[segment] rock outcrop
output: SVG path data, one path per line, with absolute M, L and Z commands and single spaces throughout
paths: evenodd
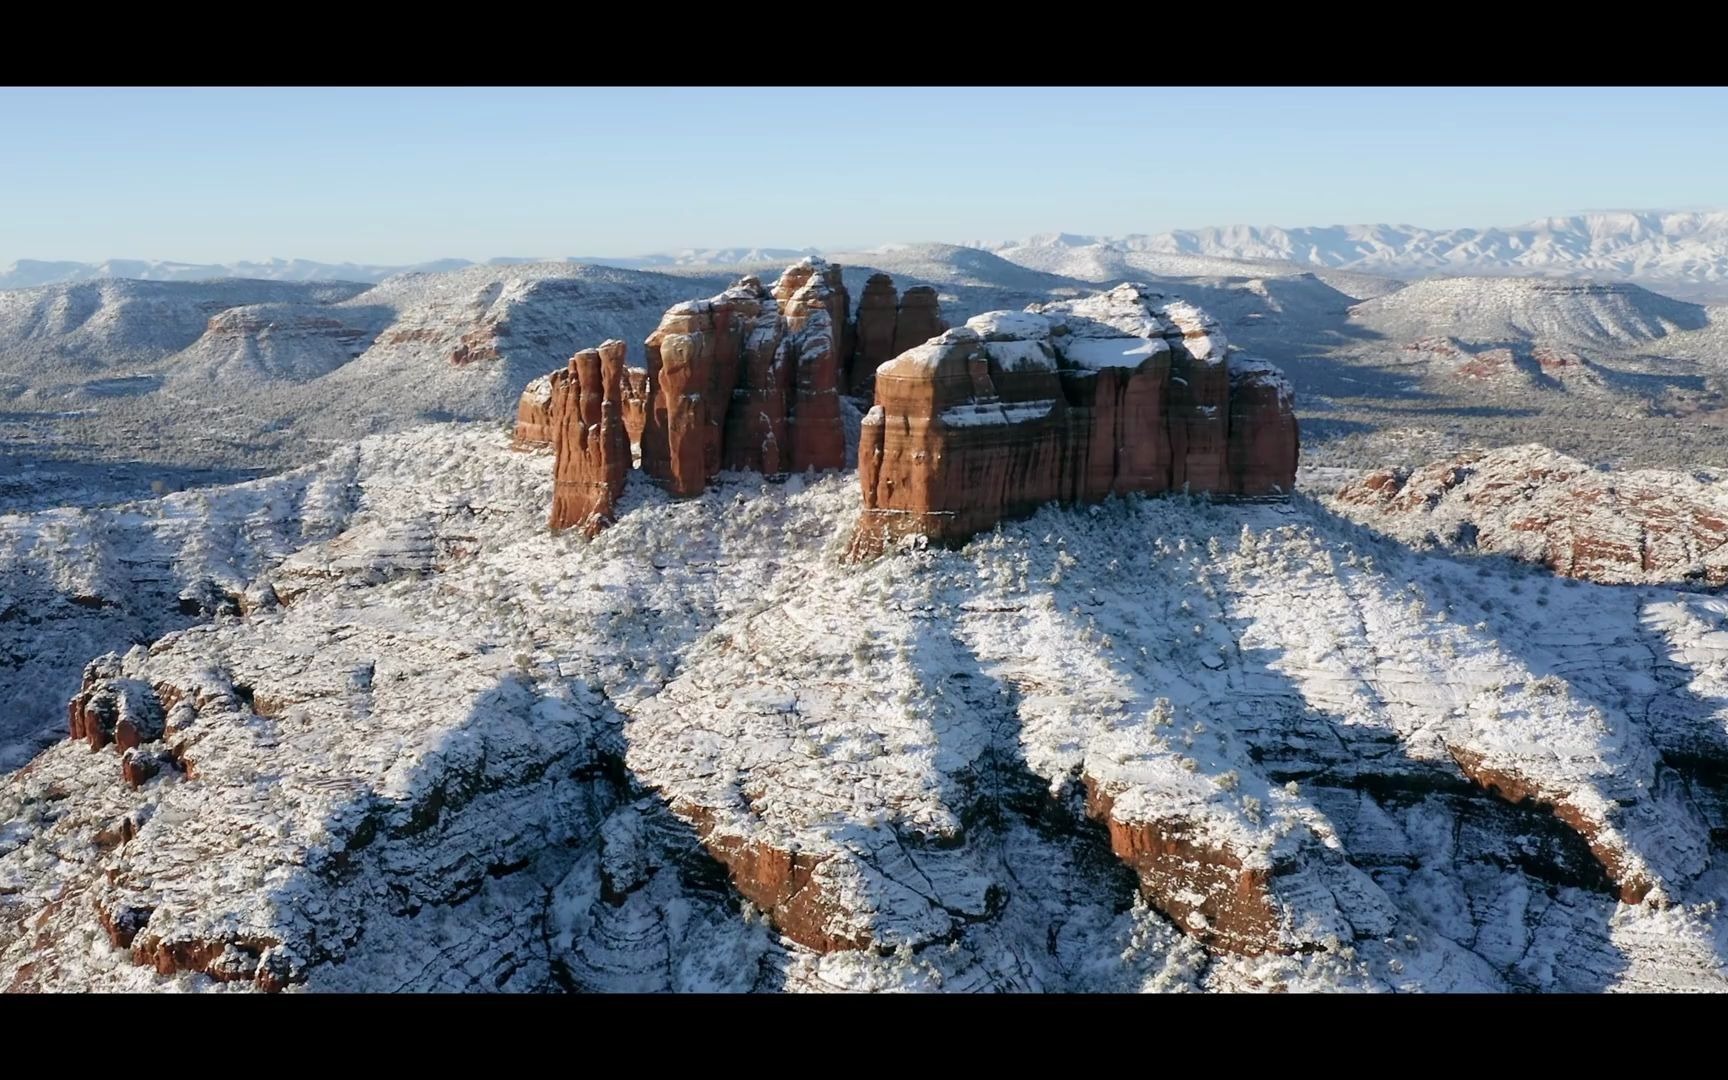
M 1226 359 L 1230 348 L 1216 322 L 1193 305 L 1126 284 L 1097 297 L 983 314 L 902 354 L 877 370 L 875 404 L 863 422 L 859 467 L 865 505 L 853 543 L 853 554 L 866 558 L 897 537 L 916 535 L 952 543 L 1047 502 L 1095 502 L 1113 493 L 1183 491 L 1242 497 L 1286 496 L 1293 489 L 1299 437 L 1289 382 L 1263 361 Z
M 875 369 L 895 356 L 898 298 L 892 278 L 886 274 L 877 273 L 868 279 L 860 296 L 855 329 L 856 347 L 848 377 L 848 392 L 862 394 L 873 393 Z
M 840 419 L 839 392 L 849 302 L 839 267 L 808 259 L 787 269 L 774 287 L 774 295 L 785 322 L 784 358 L 780 360 L 794 375 L 794 396 L 788 416 L 791 442 L 791 472 L 845 467 L 845 448 Z
M 524 389 L 518 403 L 517 414 L 513 435 L 513 445 L 519 449 L 551 446 L 553 442 L 553 422 L 551 412 L 553 375 L 558 373 L 550 373 L 533 380 Z
M 855 334 L 855 349 L 851 352 L 846 384 L 848 392 L 855 396 L 867 398 L 873 394 L 876 370 L 895 356 L 932 338 L 948 328 L 940 313 L 939 301 L 934 289 L 928 286 L 917 286 L 908 289 L 903 297 L 898 297 L 891 276 L 878 273 L 869 277 L 859 301 Z
M 930 339 L 948 328 L 947 323 L 941 318 L 938 296 L 931 286 L 917 286 L 908 289 L 900 300 L 894 336 L 894 351 L 895 355 Z
M 562 441 L 573 433 L 584 440 L 594 420 L 576 423 L 571 412 L 587 390 L 571 369 L 530 382 L 519 400 L 514 442 L 518 448 L 553 446 L 558 459 L 559 497 L 551 518 L 554 529 L 580 523 L 592 533 L 607 524 L 626 475 L 614 463 L 634 464 L 669 492 L 681 498 L 700 494 L 722 469 L 754 471 L 770 477 L 847 466 L 839 396 L 862 365 L 886 358 L 901 333 L 942 326 L 934 290 L 915 287 L 897 307 L 893 282 L 885 274 L 871 277 L 860 305 L 861 328 L 853 321 L 840 267 L 814 257 L 790 266 L 770 288 L 747 276 L 718 296 L 672 306 L 646 341 L 645 364 L 629 367 L 622 343 L 609 341 L 600 351 L 616 347 L 616 362 L 602 364 L 597 402 L 620 420 L 623 453 L 610 435 L 568 451 Z M 564 385 L 579 387 L 571 395 L 559 396 Z
M 1334 501 L 1340 511 L 1402 539 L 1460 549 L 1506 554 L 1541 564 L 1563 575 L 1607 583 L 1693 582 L 1712 585 L 1728 584 L 1728 484 L 1673 472 L 1650 470 L 1604 472 L 1537 444 L 1466 453 L 1413 470 L 1377 470 L 1341 488 Z
M 597 348 L 576 353 L 566 370 L 550 376 L 548 415 L 554 448 L 554 496 L 550 523 L 553 528 L 580 526 L 591 536 L 614 520 L 616 500 L 621 496 L 632 456 L 622 414 L 625 344 L 611 339 Z
M 726 408 L 739 381 L 743 343 L 753 328 L 743 324 L 754 321 L 765 300 L 758 285 L 747 279 L 710 300 L 686 302 L 670 309 L 647 341 L 645 428 L 641 442 L 643 470 L 676 496 L 698 495 L 720 469 Z

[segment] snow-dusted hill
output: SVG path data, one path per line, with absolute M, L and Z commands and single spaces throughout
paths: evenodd
M 1041 234 L 1022 240 L 968 242 L 967 248 L 995 253 L 1010 263 L 1060 276 L 1098 282 L 1135 276 L 1224 276 L 1244 273 L 1243 263 L 1294 264 L 1305 268 L 1368 272 L 1360 280 L 1370 284 L 1376 275 L 1538 274 L 1728 286 L 1728 212 L 1617 211 L 1554 217 L 1510 227 L 1436 229 L 1407 225 L 1378 224 L 1296 227 L 1233 225 L 1110 238 L 1066 233 Z M 449 259 L 413 266 L 315 262 L 302 259 L 273 259 L 217 265 L 122 259 L 98 263 L 20 260 L 0 271 L 0 290 L 111 277 L 182 281 L 237 277 L 297 281 L 330 280 L 376 282 L 400 272 L 452 270 L 476 265 L 467 259 Z M 565 261 L 630 269 L 708 268 L 721 271 L 745 264 L 793 261 L 811 253 L 839 259 L 838 249 L 741 247 L 693 248 L 631 256 L 582 256 Z M 873 249 L 872 254 L 954 245 L 896 244 Z M 528 259 L 497 258 L 487 265 L 532 262 Z
M 234 278 L 286 282 L 337 282 L 360 283 L 376 282 L 406 271 L 434 272 L 472 266 L 469 260 L 449 259 L 413 266 L 395 266 L 344 263 L 332 264 L 300 259 L 272 259 L 221 264 L 201 264 L 156 260 L 114 259 L 99 263 L 33 260 L 19 260 L 0 270 L 0 289 L 15 289 L 54 284 L 92 282 L 108 279 L 195 282 Z M 517 261 L 504 259 L 493 263 Z
M 1379 470 L 1342 489 L 1330 504 L 1340 512 L 1409 543 L 1506 554 L 1551 567 L 1557 572 L 1609 583 L 1687 583 L 1728 586 L 1728 484 L 1711 471 L 1678 472 L 1654 470 L 1604 471 L 1537 445 L 1463 454 L 1410 472 Z
M 1439 331 L 1457 338 L 1481 342 L 1526 341 L 1580 346 L 1600 350 L 1636 350 L 1670 334 L 1703 329 L 1708 323 L 1706 309 L 1628 284 L 1595 284 L 1523 278 L 1436 278 L 1421 280 L 1389 294 L 1357 304 L 1350 313 L 1351 322 L 1396 340 L 1409 340 Z
M 727 248 L 690 248 L 638 256 L 610 257 L 574 257 L 575 262 L 629 269 L 666 270 L 677 268 L 728 269 L 742 265 L 775 264 L 782 266 L 808 256 L 822 254 L 817 248 L 731 247 Z
M 194 344 L 204 334 L 211 319 L 229 309 L 247 305 L 272 304 L 329 305 L 352 298 L 366 287 L 352 283 L 308 284 L 239 280 L 194 283 L 107 280 L 0 292 L 0 384 L 13 393 L 33 391 L 50 396 L 73 391 L 84 381 L 124 375 L 128 366 L 152 364 Z
M 851 473 L 771 484 L 735 475 L 689 502 L 632 485 L 619 524 L 592 541 L 544 530 L 550 458 L 511 450 L 491 427 L 436 426 L 380 437 L 283 477 L 97 512 L 1 518 L 8 596 L 0 617 L 7 655 L 27 661 L 45 723 L 78 681 L 78 650 L 122 653 L 90 670 L 92 717 L 123 718 L 143 741 L 125 753 L 63 740 L 0 782 L 0 987 L 35 988 L 584 989 L 1251 989 L 1562 990 L 1727 988 L 1720 770 L 1728 755 L 1728 604 L 1707 593 L 1569 583 L 1499 559 L 1411 553 L 1300 497 L 1289 506 L 1220 507 L 1170 498 L 1041 513 L 952 552 L 906 551 L 860 567 L 840 561 L 859 501 Z M 1130 841 L 1150 830 L 1188 845 L 1197 898 L 1233 865 L 1275 951 L 1253 956 L 1208 944 L 1224 931 Z M 134 603 L 194 624 L 158 640 Z M 772 895 L 777 865 L 805 886 Z
M 666 308 L 689 297 L 691 280 L 616 268 L 537 263 L 396 276 L 340 305 L 339 316 L 365 326 L 375 311 L 385 313 L 363 351 L 313 383 L 280 388 L 266 406 L 287 415 L 313 415 L 334 432 L 373 421 L 375 431 L 419 415 L 472 419 L 509 416 L 524 384 L 564 362 L 576 349 L 613 337 L 640 345 Z M 722 282 L 702 280 L 698 286 L 719 288 Z

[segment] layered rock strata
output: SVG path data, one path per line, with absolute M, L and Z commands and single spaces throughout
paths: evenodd
M 863 420 L 859 467 L 864 506 L 853 544 L 854 555 L 868 557 L 899 536 L 916 535 L 954 543 L 1047 502 L 1095 502 L 1115 493 L 1179 491 L 1246 497 L 1287 496 L 1293 488 L 1299 441 L 1291 388 L 1278 369 L 1261 361 L 1228 358 L 1230 348 L 1216 321 L 1192 305 L 1131 284 L 1094 297 L 981 315 L 901 354 L 877 371 L 874 406 Z

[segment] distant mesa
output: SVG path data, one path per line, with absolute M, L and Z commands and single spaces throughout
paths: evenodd
M 674 496 L 698 496 L 723 469 L 755 471 L 770 477 L 848 467 L 839 396 L 874 398 L 862 428 L 859 464 L 864 506 L 851 547 L 853 557 L 868 558 L 904 536 L 951 544 L 1048 502 L 1087 503 L 1118 493 L 1186 491 L 1228 497 L 1285 498 L 1293 488 L 1299 441 L 1290 384 L 1274 366 L 1234 354 L 1216 321 L 1189 303 L 1131 284 L 1094 297 L 979 315 L 960 328 L 946 327 L 934 289 L 919 285 L 900 294 L 885 273 L 870 276 L 854 312 L 838 266 L 811 256 L 787 268 L 770 288 L 747 276 L 720 295 L 671 307 L 647 340 L 645 364 L 631 367 L 623 341 L 577 352 L 566 368 L 530 382 L 519 400 L 515 444 L 554 448 L 555 493 L 550 525 L 595 534 L 612 522 L 632 464 Z

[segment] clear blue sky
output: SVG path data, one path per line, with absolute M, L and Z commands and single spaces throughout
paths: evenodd
M 21 257 L 90 260 L 123 257 L 225 262 L 274 256 L 397 264 L 445 257 L 625 255 L 685 246 L 863 247 L 894 241 L 1007 239 L 1045 231 L 1116 234 L 1233 223 L 1295 225 L 1395 222 L 1432 226 L 1501 225 L 1594 208 L 1728 208 L 1728 91 L 1717 89 L 372 89 L 0 89 L 0 265 Z

